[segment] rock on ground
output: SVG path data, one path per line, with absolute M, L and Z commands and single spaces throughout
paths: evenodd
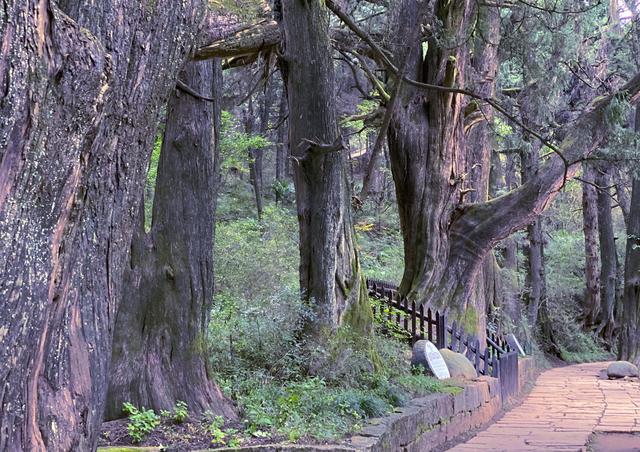
M 441 353 L 446 363 L 452 378 L 460 378 L 471 379 L 477 377 L 477 373 L 473 365 L 463 354 L 457 353 L 445 348 L 440 350 Z
M 610 364 L 607 369 L 607 376 L 610 378 L 638 377 L 639 373 L 638 367 L 631 363 L 627 361 L 617 361 Z

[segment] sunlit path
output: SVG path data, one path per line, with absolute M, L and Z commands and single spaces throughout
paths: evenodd
M 586 445 L 592 432 L 603 431 L 628 432 L 640 432 L 640 383 L 637 379 L 631 380 L 608 380 L 600 374 L 607 364 L 602 362 L 577 365 L 553 369 L 545 372 L 538 378 L 534 389 L 522 404 L 504 415 L 500 420 L 467 442 L 449 450 L 457 452 L 469 451 L 574 451 L 587 450 Z M 640 436 L 635 446 L 640 448 Z

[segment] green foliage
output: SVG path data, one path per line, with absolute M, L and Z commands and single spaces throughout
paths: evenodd
M 359 117 L 373 113 L 379 106 L 378 102 L 371 100 L 365 99 L 360 102 L 357 106 L 355 116 Z M 351 117 L 347 117 L 342 120 L 342 125 L 351 129 L 355 131 L 360 131 L 363 133 L 367 132 L 371 129 L 365 127 L 365 123 L 363 119 L 354 119 Z
M 364 210 L 357 213 L 356 222 L 357 241 L 361 265 L 368 278 L 383 280 L 397 283 L 401 280 L 404 266 L 404 248 L 397 211 L 394 205 L 374 206 L 366 205 Z
M 295 340 L 295 334 L 305 311 L 299 297 L 297 231 L 296 218 L 288 210 L 267 206 L 261 222 L 251 218 L 246 218 L 218 223 L 216 232 L 217 286 L 209 331 L 209 337 L 213 355 L 214 366 L 222 375 L 238 375 L 246 372 L 263 371 L 282 377 L 297 372 Z
M 144 205 L 145 217 L 145 229 L 148 233 L 151 227 L 153 202 L 156 184 L 158 166 L 162 144 L 162 136 L 160 133 L 156 138 L 152 152 L 144 190 L 144 199 L 145 207 Z
M 225 445 L 225 439 L 227 435 L 221 428 L 224 424 L 224 418 L 221 416 L 215 416 L 209 423 L 207 427 L 208 432 L 211 434 L 212 439 L 212 443 L 216 444 L 220 444 Z
M 232 447 L 239 447 L 242 441 L 242 438 L 238 436 L 238 430 L 231 428 L 223 429 L 224 423 L 224 417 L 215 415 L 210 411 L 205 411 L 203 421 L 206 431 L 210 436 L 212 445 L 216 445 Z
M 128 433 L 134 442 L 140 442 L 160 424 L 160 417 L 152 410 L 146 410 L 144 407 L 139 409 L 127 401 L 123 405 L 123 411 L 128 415 L 129 421 L 127 428 Z
M 218 11 L 223 14 L 231 14 L 240 18 L 245 23 L 249 23 L 265 16 L 263 7 L 264 3 L 260 0 L 208 0 L 208 6 L 211 10 Z
M 547 288 L 549 297 L 560 302 L 565 302 L 569 303 L 574 296 L 578 296 L 584 288 L 584 238 L 582 234 L 577 232 L 571 232 L 564 230 L 560 230 L 554 232 L 551 236 L 546 251 L 546 262 L 548 270 L 547 277 Z
M 375 312 L 374 316 L 374 320 L 379 328 L 386 334 L 391 336 L 399 340 L 408 340 L 410 337 L 410 333 L 400 326 L 396 319 L 400 319 L 401 323 L 409 315 L 405 312 L 390 306 L 387 302 L 374 298 L 370 298 L 370 303 Z
M 236 218 L 219 222 L 216 234 L 217 286 L 209 333 L 212 367 L 224 393 L 235 401 L 240 408 L 249 434 L 258 437 L 285 437 L 293 441 L 306 437 L 323 440 L 336 438 L 361 427 L 367 418 L 382 415 L 403 404 L 412 396 L 452 389 L 425 375 L 413 375 L 409 364 L 410 352 L 405 335 L 387 337 L 381 320 L 375 327 L 376 333 L 370 337 L 363 337 L 345 328 L 327 338 L 326 343 L 309 347 L 301 339 L 301 321 L 312 316 L 299 296 L 298 267 L 299 260 L 297 224 L 294 212 L 281 208 L 266 207 L 262 222 L 249 218 Z M 388 262 L 401 262 L 401 257 L 392 248 L 402 243 L 386 219 L 372 230 L 360 232 L 361 251 L 368 254 L 381 275 Z M 331 366 L 322 367 L 312 376 L 308 374 L 308 365 L 314 362 L 331 362 Z M 395 258 L 381 261 L 374 255 L 384 248 Z M 230 442 L 214 430 L 214 438 Z M 371 356 L 377 356 L 375 367 Z
M 255 134 L 251 134 L 241 131 L 239 121 L 228 111 L 221 112 L 221 135 L 220 148 L 222 159 L 221 170 L 228 173 L 231 169 L 242 172 L 248 172 L 249 154 L 249 150 L 263 149 L 269 147 L 272 143 L 261 135 Z
M 370 233 L 358 233 L 358 241 L 360 254 L 361 264 L 368 277 L 397 283 L 401 280 L 404 266 L 404 249 L 401 234 L 396 230 L 389 229 L 379 234 L 374 232 Z
M 495 134 L 502 139 L 507 138 L 512 135 L 514 131 L 510 124 L 509 124 L 499 117 L 495 117 L 493 126 Z
M 188 417 L 188 408 L 186 402 L 182 401 L 177 401 L 173 411 L 173 418 L 176 423 L 181 423 L 185 421 Z
M 274 180 L 271 187 L 276 195 L 287 202 L 293 202 L 293 195 L 295 194 L 295 190 L 294 186 L 292 182 L 287 180 Z
M 554 326 L 554 337 L 561 352 L 563 361 L 572 362 L 581 362 L 608 359 L 611 355 L 605 351 L 602 344 L 593 334 L 583 331 L 577 320 L 580 315 L 580 304 L 584 289 L 584 239 L 582 233 L 563 230 L 558 230 L 551 235 L 546 250 L 547 280 L 547 288 L 550 319 Z

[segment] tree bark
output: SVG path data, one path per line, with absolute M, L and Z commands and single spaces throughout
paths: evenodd
M 600 311 L 600 267 L 598 241 L 598 211 L 597 200 L 598 196 L 595 184 L 595 173 L 593 167 L 585 162 L 582 165 L 583 170 L 582 195 L 583 228 L 585 244 L 585 277 L 586 285 L 582 311 L 585 326 L 589 327 L 594 326 Z
M 518 184 L 517 171 L 517 159 L 515 153 L 509 153 L 506 158 L 505 171 L 505 183 L 506 191 L 508 192 L 517 188 Z M 517 272 L 518 264 L 518 245 L 516 241 L 513 237 L 508 237 L 504 240 L 505 252 L 505 261 L 504 266 L 514 272 Z
M 0 164 L 0 298 L 4 303 L 0 321 L 0 451 L 71 451 L 95 449 L 100 422 L 104 411 L 113 326 L 134 227 L 161 106 L 185 60 L 204 9 L 202 0 L 189 0 L 179 3 L 163 0 L 150 4 L 120 0 L 103 0 L 96 9 L 76 0 L 60 1 L 4 0 L 0 22 Z
M 278 120 L 280 125 L 279 125 L 277 133 L 276 154 L 276 169 L 275 173 L 276 183 L 276 187 L 275 194 L 276 204 L 282 202 L 282 190 L 286 181 L 288 173 L 288 156 L 286 140 L 288 124 L 286 117 L 287 115 L 287 97 L 283 87 L 279 109 Z
M 494 118 L 493 109 L 486 103 L 471 102 L 467 106 L 464 117 L 464 122 L 468 143 L 474 143 L 468 148 L 467 171 L 469 175 L 467 201 L 473 203 L 489 201 L 493 146 L 491 128 Z M 485 97 L 495 97 L 498 62 L 497 52 L 500 39 L 500 14 L 497 8 L 485 6 L 478 6 L 476 30 L 478 34 L 474 43 L 473 57 L 470 65 L 469 78 L 475 92 Z M 490 252 L 484 259 L 481 269 L 481 275 L 476 282 L 475 292 L 476 306 L 485 307 L 486 315 L 490 316 L 494 310 L 503 304 L 503 296 L 497 262 L 494 253 Z
M 622 312 L 620 324 L 620 344 L 617 358 L 640 364 L 640 178 L 635 174 L 632 178 L 632 191 L 627 216 L 627 234 L 622 305 Z M 640 110 L 636 106 L 634 125 L 636 133 L 640 131 Z
M 627 236 L 625 263 L 625 272 L 622 317 L 620 323 L 620 346 L 617 358 L 640 364 L 640 179 L 636 176 L 633 180 Z M 637 122 L 640 122 L 640 115 L 636 112 Z
M 613 225 L 610 187 L 611 183 L 608 165 L 597 169 L 596 182 L 598 189 L 597 201 L 598 215 L 599 239 L 601 262 L 600 280 L 601 286 L 600 290 L 601 304 L 600 315 L 598 321 L 597 333 L 602 336 L 608 346 L 612 347 L 615 324 L 614 313 L 616 302 L 617 264 L 617 255 Z
M 465 183 L 465 173 L 467 168 L 463 116 L 463 97 L 458 94 L 434 91 L 424 91 L 408 85 L 402 93 L 391 123 L 389 134 L 389 148 L 392 172 L 396 187 L 402 233 L 404 241 L 405 267 L 400 291 L 410 298 L 429 303 L 433 302 L 443 308 L 452 297 L 465 297 L 461 292 L 473 289 L 467 284 L 475 280 L 480 266 L 473 269 L 474 276 L 468 275 L 456 282 L 445 275 L 450 242 L 450 225 L 457 203 L 461 201 L 464 189 L 469 188 Z M 391 37 L 396 47 L 411 46 L 406 67 L 407 76 L 415 80 L 436 85 L 464 87 L 467 49 L 464 44 L 443 48 L 432 36 L 424 59 L 419 36 L 413 41 L 407 38 L 412 34 L 408 31 Z M 469 2 L 462 0 L 446 6 L 440 1 L 434 5 L 435 13 L 442 23 L 444 35 L 458 35 L 466 29 L 470 13 Z M 420 27 L 421 16 L 427 12 L 423 4 L 414 0 L 405 0 L 396 3 L 394 30 L 414 30 Z M 484 315 L 484 305 L 470 313 L 470 319 L 465 325 L 473 328 L 485 322 L 479 317 Z M 439 289 L 440 281 L 448 280 L 447 284 L 446 294 Z
M 630 211 L 630 200 L 627 192 L 627 188 L 630 184 L 627 175 L 619 168 L 612 168 L 615 185 L 615 198 L 621 210 L 626 228 L 628 228 Z
M 612 97 L 597 98 L 576 121 L 566 127 L 563 141 L 558 147 L 564 158 L 550 157 L 535 177 L 509 193 L 485 203 L 466 204 L 462 196 L 464 184 L 460 168 L 466 168 L 464 147 L 459 135 L 461 102 L 457 95 L 436 90 L 415 88 L 407 90 L 395 117 L 389 136 L 391 158 L 405 247 L 405 270 L 400 291 L 416 300 L 439 307 L 451 307 L 454 314 L 470 321 L 477 320 L 477 330 L 483 330 L 482 319 L 476 314 L 485 308 L 472 306 L 471 290 L 474 286 L 483 257 L 501 239 L 531 223 L 555 197 L 567 178 L 574 176 L 579 161 L 590 154 L 605 141 L 608 131 L 602 116 Z M 414 62 L 407 72 L 410 78 L 441 86 L 450 86 L 452 79 L 445 77 L 454 63 L 461 64 L 465 59 L 449 53 L 460 51 L 460 46 L 445 51 L 438 49 L 437 43 L 430 43 L 425 62 L 417 51 Z M 441 20 L 445 29 L 464 30 L 465 7 L 456 2 L 445 9 L 448 15 Z M 416 1 L 397 2 L 407 21 L 418 14 Z M 628 92 L 632 103 L 637 102 L 640 76 L 636 75 L 622 90 Z M 410 22 L 394 29 L 403 30 L 415 25 Z M 401 32 L 397 39 L 404 39 Z
M 539 308 L 544 301 L 543 297 L 546 285 L 544 262 L 544 244 L 542 218 L 538 217 L 531 223 L 527 227 L 527 231 L 528 245 L 526 251 L 526 263 L 527 267 L 524 297 L 527 307 L 528 318 L 531 326 L 534 327 L 537 325 Z M 529 151 L 521 152 L 522 166 L 522 181 L 525 183 L 536 176 L 539 170 L 539 150 L 540 146 L 534 142 L 530 147 Z
M 233 410 L 212 381 L 207 366 L 207 328 L 213 295 L 213 245 L 215 217 L 216 179 L 213 150 L 214 104 L 177 91 L 170 97 L 154 195 L 152 228 L 148 235 L 139 227 L 132 244 L 131 267 L 126 273 L 125 289 L 116 320 L 112 353 L 112 363 L 105 415 L 107 419 L 121 417 L 123 401 L 158 411 L 172 409 L 178 401 L 186 401 L 190 413 L 201 413 L 207 410 L 230 417 L 234 415 Z M 219 92 L 213 92 L 213 64 L 205 61 L 188 63 L 180 75 L 181 80 L 200 94 L 209 97 L 219 96 Z
M 355 330 L 366 333 L 370 330 L 372 319 L 365 282 L 361 271 L 355 244 L 350 205 L 351 198 L 346 175 L 346 159 L 339 131 L 334 98 L 334 72 L 328 30 L 329 21 L 327 11 L 320 0 L 292 0 L 283 3 L 283 28 L 286 46 L 286 79 L 289 110 L 289 141 L 292 155 L 300 236 L 300 286 L 304 299 L 308 301 L 315 316 L 305 322 L 304 332 L 315 340 L 323 341 L 340 325 L 347 324 Z
M 248 154 L 250 181 L 253 188 L 256 205 L 257 219 L 262 220 L 263 208 L 262 179 L 263 153 L 262 149 L 249 149 Z M 252 135 L 255 131 L 255 122 L 253 104 L 252 98 L 250 98 L 247 109 L 245 112 L 245 131 L 248 135 Z

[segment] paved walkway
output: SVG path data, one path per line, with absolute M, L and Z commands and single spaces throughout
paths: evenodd
M 494 452 L 501 451 L 515 452 L 522 451 L 586 451 L 586 444 L 592 432 L 603 431 L 630 432 L 640 432 L 640 383 L 638 379 L 630 380 L 606 380 L 600 373 L 609 363 L 590 363 L 551 369 L 538 376 L 534 389 L 521 405 L 508 412 L 494 424 L 467 442 L 449 450 L 455 452 L 490 451 Z

